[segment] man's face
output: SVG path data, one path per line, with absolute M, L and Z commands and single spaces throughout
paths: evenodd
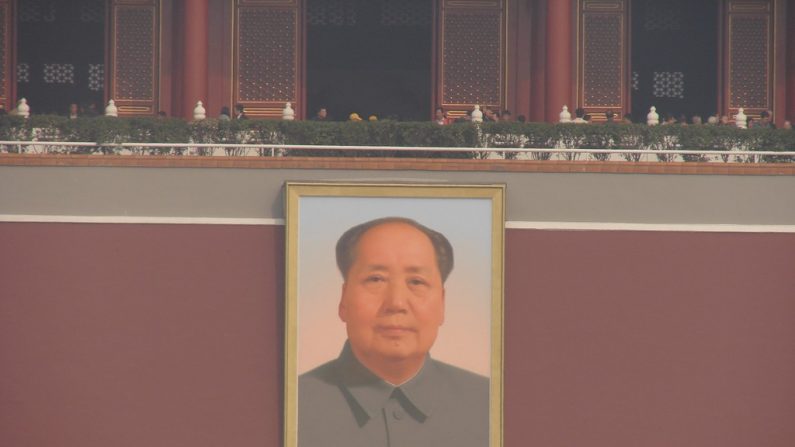
M 348 336 L 353 351 L 359 359 L 367 363 L 375 363 L 388 367 L 390 362 L 424 358 L 434 342 L 444 318 L 444 290 L 432 243 L 426 235 L 412 226 L 402 223 L 387 223 L 372 228 L 362 235 L 355 250 L 355 259 L 346 277 L 339 306 L 339 317 L 346 323 Z
M 324 108 L 322 108 L 318 110 L 317 116 L 322 119 L 325 119 L 327 115 L 327 110 Z

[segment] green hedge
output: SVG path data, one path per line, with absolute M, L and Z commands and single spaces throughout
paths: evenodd
M 0 140 L 94 142 L 101 144 L 102 152 L 113 153 L 119 150 L 114 144 L 122 142 L 161 143 L 231 143 L 365 146 L 505 148 L 651 149 L 660 151 L 658 158 L 665 161 L 673 156 L 669 151 L 681 149 L 703 151 L 729 150 L 772 151 L 795 151 L 795 133 L 788 130 L 753 129 L 745 130 L 729 127 L 704 125 L 700 126 L 588 125 L 502 122 L 477 125 L 467 123 L 439 126 L 430 122 L 397 122 L 393 121 L 357 122 L 272 121 L 266 120 L 221 121 L 212 119 L 189 123 L 179 119 L 137 118 L 82 118 L 70 121 L 67 117 L 38 115 L 26 120 L 15 116 L 0 116 Z M 390 157 L 419 156 L 452 158 L 485 157 L 487 153 L 455 152 L 405 152 L 393 151 Z M 384 152 L 289 150 L 284 155 L 384 156 Z M 538 152 L 529 154 L 534 159 L 548 159 L 551 154 Z M 783 157 L 759 157 L 763 161 L 794 161 Z M 149 150 L 156 153 L 181 153 L 175 148 Z M 699 161 L 703 157 L 696 155 L 686 155 L 686 161 Z M 505 151 L 504 158 L 515 158 L 516 152 Z M 606 159 L 610 154 L 593 154 L 595 159 Z M 625 160 L 638 160 L 637 155 L 625 154 Z M 582 155 L 571 153 L 565 158 L 576 159 Z M 72 150 L 68 152 L 94 151 L 89 148 Z

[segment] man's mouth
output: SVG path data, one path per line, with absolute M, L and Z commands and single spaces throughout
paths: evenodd
M 390 337 L 398 337 L 403 336 L 410 333 L 417 332 L 414 328 L 408 326 L 398 325 L 377 325 L 376 328 L 376 332 L 382 335 Z

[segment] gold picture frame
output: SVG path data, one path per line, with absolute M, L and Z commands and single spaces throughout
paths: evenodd
M 443 323 L 434 332 L 431 355 L 425 363 L 452 365 L 451 370 L 487 380 L 487 390 L 477 402 L 478 411 L 487 412 L 488 433 L 477 432 L 490 447 L 502 446 L 503 400 L 503 282 L 505 185 L 484 185 L 341 183 L 287 182 L 285 186 L 286 254 L 284 445 L 288 447 L 313 447 L 318 436 L 329 446 L 341 439 L 326 439 L 312 418 L 302 415 L 328 404 L 311 400 L 329 393 L 317 391 L 301 378 L 311 376 L 334 362 L 342 347 L 350 344 L 352 353 L 358 352 L 354 343 L 350 341 L 340 314 L 340 297 L 345 289 L 344 281 L 335 261 L 335 247 L 340 236 L 353 227 L 375 219 L 410 219 L 421 227 L 442 234 L 453 248 L 454 265 L 448 279 L 443 279 L 441 302 Z M 447 416 L 417 420 L 420 435 L 426 428 L 430 436 L 439 436 L 431 422 L 455 418 Z M 356 428 L 380 433 L 380 424 L 386 424 L 386 437 L 390 436 L 388 423 L 379 420 L 370 425 L 359 420 Z M 346 421 L 334 426 L 334 436 L 360 436 L 355 429 L 348 430 Z M 450 398 L 438 398 L 445 403 L 441 413 L 463 411 Z M 329 413 L 353 420 L 350 409 L 335 407 Z M 443 431 L 464 433 L 475 428 L 462 426 L 451 430 L 449 424 Z M 357 441 L 345 438 L 344 444 L 357 445 Z M 358 244 L 350 251 L 359 256 Z M 428 377 L 427 373 L 417 373 L 416 377 Z M 431 257 L 439 264 L 440 254 Z

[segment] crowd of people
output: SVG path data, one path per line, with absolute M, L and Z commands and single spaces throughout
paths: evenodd
M 688 120 L 687 116 L 683 114 L 677 116 L 673 114 L 664 114 L 660 120 L 660 125 L 701 125 L 736 126 L 735 121 L 727 115 L 714 114 L 705 120 L 699 115 L 694 115 Z M 607 109 L 597 120 L 583 109 L 577 108 L 570 122 L 577 124 L 603 123 L 608 124 L 616 123 L 625 124 L 634 124 L 632 113 L 627 113 L 620 117 L 613 111 Z M 452 115 L 441 108 L 436 108 L 434 120 L 437 124 L 444 125 L 459 122 L 464 122 L 472 120 L 472 112 L 458 115 Z M 495 111 L 489 107 L 483 107 L 482 112 L 483 122 L 514 121 L 512 114 L 509 110 Z M 762 111 L 757 119 L 747 116 L 747 128 L 776 128 L 770 111 Z M 783 128 L 792 129 L 792 124 L 788 121 L 784 121 Z M 526 122 L 524 115 L 519 115 L 515 121 L 520 122 Z
M 689 118 L 683 114 L 676 115 L 667 113 L 660 116 L 659 125 L 697 125 L 736 126 L 733 116 L 713 114 L 705 120 L 699 115 L 694 115 Z M 577 108 L 570 122 L 578 124 L 605 123 L 635 124 L 632 114 L 627 113 L 620 117 L 613 111 L 609 110 L 600 113 L 597 119 L 582 108 Z M 481 110 L 483 122 L 527 122 L 526 116 L 521 115 L 514 117 L 510 110 L 495 110 L 488 106 L 483 106 Z M 458 112 L 446 111 L 439 106 L 435 111 L 433 121 L 440 125 L 446 125 L 472 121 L 472 114 L 474 110 L 466 112 Z M 103 115 L 95 103 L 90 103 L 81 106 L 76 103 L 71 103 L 68 108 L 67 115 L 71 120 L 80 117 L 92 117 Z M 746 128 L 776 128 L 771 111 L 762 111 L 757 118 L 747 116 Z M 243 120 L 248 119 L 243 104 L 235 104 L 233 111 L 227 106 L 222 107 L 217 117 L 220 120 Z M 326 106 L 322 106 L 317 108 L 309 120 L 322 122 L 333 121 Z M 358 113 L 354 112 L 348 115 L 346 121 L 354 122 L 365 121 Z M 787 129 L 792 129 L 791 121 L 784 121 L 782 128 Z M 367 121 L 378 121 L 378 117 L 374 114 L 368 116 Z M 166 112 L 160 111 L 158 117 L 163 118 L 167 117 Z M 0 108 L 0 115 L 5 114 L 5 109 Z
M 708 117 L 705 122 L 700 115 L 693 115 L 689 121 L 684 114 L 677 116 L 670 114 L 665 114 L 660 121 L 660 125 L 671 125 L 675 124 L 682 125 L 705 125 L 728 126 L 735 126 L 736 122 L 730 116 L 715 114 Z M 770 111 L 762 111 L 757 119 L 748 115 L 746 122 L 746 128 L 768 128 L 775 129 L 776 126 L 772 119 L 772 115 Z M 783 128 L 790 129 L 792 128 L 790 121 L 784 121 Z
M 727 115 L 713 114 L 705 120 L 699 115 L 692 115 L 689 120 L 686 115 L 663 114 L 659 121 L 660 125 L 695 125 L 736 126 L 733 118 Z M 570 122 L 578 124 L 602 123 L 631 124 L 635 122 L 631 113 L 627 113 L 622 116 L 617 115 L 614 111 L 608 110 L 596 119 L 582 108 L 577 108 Z M 527 122 L 526 116 L 521 115 L 514 117 L 510 110 L 495 110 L 488 106 L 483 106 L 481 110 L 483 122 Z M 440 125 L 446 125 L 472 121 L 472 110 L 465 113 L 446 111 L 439 106 L 435 111 L 433 121 Z M 747 128 L 776 128 L 771 111 L 763 111 L 756 119 L 750 116 L 747 119 Z M 308 120 L 317 121 L 331 121 L 327 107 L 320 107 Z M 358 113 L 351 113 L 346 121 L 364 121 Z M 793 125 L 788 121 L 784 121 L 782 128 L 791 129 Z M 378 121 L 377 115 L 370 115 L 368 121 Z

